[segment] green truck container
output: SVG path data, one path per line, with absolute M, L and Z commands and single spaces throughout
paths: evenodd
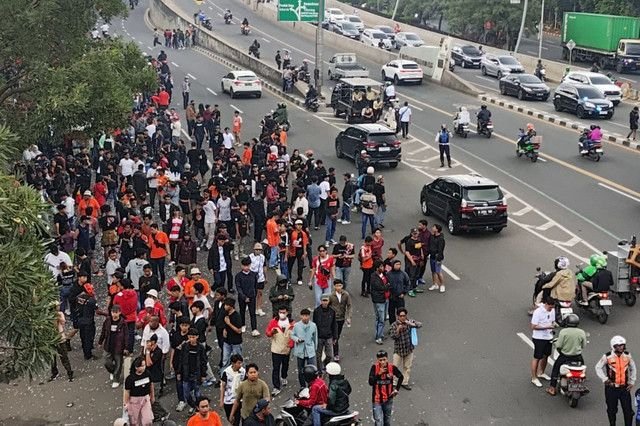
M 562 41 L 564 45 L 570 40 L 574 41 L 577 48 L 598 50 L 604 52 L 616 52 L 620 39 L 638 39 L 640 36 L 640 18 L 634 17 L 607 15 L 589 13 L 567 12 L 564 15 L 564 22 L 562 34 Z

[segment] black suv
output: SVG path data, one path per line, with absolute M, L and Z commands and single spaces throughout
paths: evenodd
M 600 117 L 610 119 L 614 113 L 614 106 L 612 102 L 608 100 L 602 91 L 595 87 L 589 85 L 564 82 L 556 88 L 553 101 L 554 105 L 556 111 L 566 110 L 577 115 L 579 118 L 596 117 Z
M 446 220 L 448 231 L 452 234 L 456 234 L 463 230 L 480 229 L 490 229 L 497 233 L 507 226 L 507 207 L 506 200 L 498 184 L 490 180 L 477 175 L 452 175 L 438 178 L 430 184 L 425 184 L 421 191 L 420 198 L 421 211 L 425 215 L 434 215 Z
M 373 164 L 387 164 L 395 169 L 401 159 L 401 152 L 400 143 L 394 131 L 385 126 L 378 124 L 357 124 L 349 127 L 338 134 L 335 140 L 335 144 L 336 154 L 338 158 L 348 157 L 355 160 L 359 156 L 361 151 L 366 150 Z

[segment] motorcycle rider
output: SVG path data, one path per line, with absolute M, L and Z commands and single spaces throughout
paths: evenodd
M 480 110 L 477 114 L 478 126 L 478 132 L 480 133 L 482 129 L 484 129 L 490 120 L 492 115 L 488 108 L 486 104 L 482 104 Z
M 396 98 L 396 94 L 394 85 L 390 82 L 386 82 L 385 85 L 384 94 L 384 98 L 383 100 L 386 104 L 387 102 Z
M 231 9 L 226 9 L 224 13 L 224 17 L 225 23 L 227 20 L 231 21 L 232 19 L 232 14 L 230 10 Z
M 545 68 L 543 64 L 541 59 L 539 59 L 537 63 L 536 68 L 534 73 L 536 77 L 537 77 L 541 80 L 543 80 L 543 70 L 545 70 Z
M 608 418 L 610 426 L 615 426 L 618 401 L 620 401 L 622 409 L 625 426 L 632 426 L 633 418 L 633 411 L 630 391 L 634 385 L 636 380 L 636 366 L 632 357 L 626 350 L 626 340 L 623 336 L 616 335 L 610 340 L 611 351 L 604 354 L 595 366 L 596 373 L 604 384 Z
M 245 17 L 242 22 L 241 25 L 241 31 L 245 31 L 246 30 L 248 35 L 249 26 L 249 22 L 247 18 Z
M 341 415 L 348 412 L 349 408 L 349 396 L 352 390 L 351 385 L 342 373 L 340 364 L 336 362 L 329 362 L 326 367 L 326 371 L 329 376 L 329 391 L 327 404 L 323 405 L 317 405 L 313 406 L 312 411 L 313 426 L 322 426 L 322 416 L 326 416 L 331 417 Z
M 593 255 L 594 261 L 591 265 L 595 268 L 595 272 L 591 276 L 589 280 L 582 282 L 580 286 L 582 299 L 578 303 L 584 306 L 588 306 L 588 293 L 591 292 L 599 293 L 604 292 L 608 292 L 611 287 L 614 284 L 612 272 L 607 269 L 607 258 L 603 255 Z
M 603 136 L 601 128 L 597 125 L 591 125 L 589 131 L 584 134 L 580 139 L 581 154 L 586 154 L 593 144 L 600 143 Z
M 462 133 L 463 126 L 470 123 L 470 115 L 466 107 L 461 106 L 456 114 L 453 123 L 455 128 L 458 133 Z
M 518 140 L 517 145 L 519 151 L 524 151 L 526 145 L 531 142 L 532 138 L 536 136 L 536 132 L 533 123 L 527 123 L 526 132 L 521 129 Z
M 318 95 L 316 88 L 312 84 L 308 84 L 308 89 L 305 96 L 305 101 L 304 106 L 307 107 L 316 99 L 317 99 Z
M 287 110 L 286 103 L 279 103 L 274 113 L 273 112 L 273 117 L 277 124 L 280 125 L 285 124 L 283 123 L 288 123 L 288 114 Z
M 542 297 L 542 295 L 547 296 L 545 290 L 549 290 L 552 298 L 558 301 L 572 301 L 576 293 L 577 283 L 575 275 L 570 269 L 568 269 L 570 263 L 568 257 L 562 256 L 555 260 L 556 273 L 549 283 L 542 286 L 543 290 L 539 296 Z M 561 319 L 559 315 L 557 319 Z
M 259 55 L 260 43 L 255 38 L 252 44 L 249 49 L 250 53 L 252 53 L 256 58 L 260 56 Z
M 586 334 L 582 329 L 578 328 L 580 319 L 578 315 L 574 314 L 569 314 L 565 320 L 566 327 L 559 332 L 555 345 L 559 355 L 555 362 L 552 370 L 550 384 L 546 392 L 555 397 L 558 379 L 561 365 L 571 362 L 579 362 L 584 365 L 584 361 L 582 354 L 587 341 Z
M 303 374 L 305 381 L 308 385 L 309 391 L 309 398 L 301 399 L 296 399 L 295 403 L 299 406 L 308 410 L 312 410 L 313 407 L 317 406 L 326 407 L 328 400 L 328 388 L 315 365 L 309 364 L 304 367 Z
M 272 134 L 275 130 L 277 126 L 277 122 L 273 119 L 272 114 L 266 114 L 262 122 L 262 135 L 268 135 Z

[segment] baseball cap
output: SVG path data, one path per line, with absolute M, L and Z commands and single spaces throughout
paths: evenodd
M 153 297 L 158 298 L 158 294 L 157 290 L 153 289 L 152 289 L 147 292 L 147 296 L 149 296 Z
M 200 272 L 199 268 L 192 268 L 191 271 L 191 275 L 200 274 L 201 274 L 201 270 Z
M 84 191 L 83 195 L 86 196 L 91 196 L 92 194 L 93 193 L 89 190 L 85 190 L 87 191 Z
M 146 308 L 148 307 L 153 308 L 155 305 L 155 301 L 153 299 L 149 298 L 146 298 L 144 302 L 144 307 Z
M 258 401 L 253 411 L 255 413 L 257 413 L 261 411 L 265 408 L 269 406 L 269 401 L 265 399 L 262 399 Z

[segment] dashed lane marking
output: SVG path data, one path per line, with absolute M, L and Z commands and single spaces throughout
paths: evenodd
M 230 107 L 242 114 L 243 112 L 243 111 L 239 109 L 239 108 L 232 104 L 229 104 Z
M 518 332 L 517 335 L 520 339 L 532 349 L 534 349 L 534 345 L 531 339 L 521 332 Z M 550 356 L 548 359 L 548 365 L 552 367 L 555 363 L 555 359 Z
M 187 73 L 187 76 L 194 80 L 197 80 L 197 78 L 193 75 L 191 73 Z
M 623 196 L 639 203 L 640 203 L 640 198 L 635 197 L 628 194 L 624 192 L 614 188 L 602 183 L 598 183 L 598 185 L 609 190 L 619 194 Z
M 178 68 L 180 68 L 180 66 L 176 63 L 172 61 L 171 64 Z
M 207 86 L 206 90 L 216 96 L 217 96 L 217 93 L 208 87 Z
M 271 41 L 266 38 L 262 37 L 262 40 L 268 43 L 271 43 Z

